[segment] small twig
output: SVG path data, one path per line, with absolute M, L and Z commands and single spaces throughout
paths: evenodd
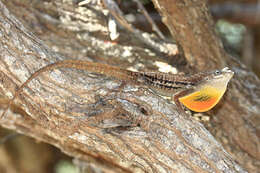
M 150 16 L 144 7 L 142 3 L 138 0 L 133 0 L 138 6 L 138 7 L 146 18 L 147 18 L 148 21 L 151 25 L 154 32 L 156 32 L 161 39 L 165 39 L 165 37 L 160 30 L 156 24 Z
M 124 27 L 128 30 L 133 33 L 139 33 L 139 31 L 135 29 L 132 25 L 127 22 L 123 15 L 123 13 L 118 6 L 117 3 L 114 2 L 114 0 L 103 0 L 103 3 L 105 6 L 109 11 L 112 16 Z
M 136 36 L 141 41 L 146 45 L 150 47 L 152 49 L 158 52 L 158 53 L 162 53 L 164 54 L 167 52 L 162 52 L 162 46 L 165 46 L 160 44 L 159 44 L 155 41 L 151 39 L 144 37 L 142 33 L 137 29 L 127 22 L 128 21 L 124 18 L 123 13 L 118 6 L 116 2 L 113 1 L 115 0 L 103 0 L 103 2 L 104 6 L 108 9 L 110 13 L 117 21 L 117 22 L 125 28 Z M 166 53 L 169 55 L 170 55 L 168 52 Z M 169 49 L 165 48 L 166 49 L 168 50 Z

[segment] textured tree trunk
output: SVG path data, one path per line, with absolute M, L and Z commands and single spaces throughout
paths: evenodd
M 234 160 L 202 125 L 191 117 L 178 112 L 175 105 L 157 95 L 146 87 L 138 86 L 109 77 L 77 70 L 61 69 L 44 73 L 34 80 L 30 84 L 14 102 L 5 118 L 0 121 L 2 126 L 53 145 L 57 147 L 67 154 L 95 166 L 97 170 L 109 172 L 244 172 L 242 168 L 236 164 Z M 121 30 L 119 40 L 115 43 L 109 41 L 106 18 L 102 5 L 79 7 L 72 3 L 59 1 L 44 3 L 35 1 L 32 8 L 31 2 L 23 1 L 3 1 L 5 5 L 0 1 L 0 31 L 1 35 L 0 50 L 0 101 L 2 110 L 6 107 L 6 103 L 11 99 L 17 89 L 33 72 L 50 63 L 66 59 L 75 59 L 88 60 L 115 65 L 119 65 L 123 68 L 134 68 L 138 70 L 148 70 L 155 69 L 154 61 L 168 62 L 161 54 L 168 54 L 171 60 L 175 58 L 173 49 L 159 53 L 151 49 L 145 49 L 143 43 L 131 33 Z M 259 104 L 251 107 L 259 98 L 259 89 L 250 87 L 260 82 L 253 75 L 248 73 L 232 60 L 223 57 L 227 57 L 210 27 L 203 28 L 211 31 L 205 35 L 198 35 L 199 29 L 212 21 L 206 12 L 200 14 L 200 9 L 194 8 L 193 13 L 208 16 L 203 20 L 204 25 L 189 19 L 188 15 L 169 24 L 169 13 L 173 9 L 167 9 L 166 1 L 154 1 L 170 29 L 183 49 L 188 65 L 182 68 L 192 67 L 196 70 L 215 68 L 227 64 L 235 66 L 235 70 L 240 72 L 231 84 L 231 88 L 222 103 L 216 110 L 209 113 L 214 116 L 213 124 L 223 125 L 221 132 L 227 136 L 230 141 L 229 146 L 239 145 L 238 152 L 243 149 L 253 157 L 257 158 L 259 150 L 259 141 L 253 129 L 257 127 L 252 124 L 244 126 L 245 116 L 252 118 L 252 111 L 259 112 Z M 181 5 L 177 2 L 172 5 L 175 11 L 171 13 L 172 17 L 179 14 L 186 9 L 185 4 Z M 15 14 L 24 23 L 28 22 L 27 28 L 35 33 L 31 34 L 11 13 Z M 253 140 L 254 144 L 249 144 L 253 151 L 245 150 L 245 140 Z M 213 45 L 203 48 L 205 56 L 201 55 L 198 47 L 213 42 Z M 185 27 L 180 37 L 175 36 L 179 33 L 178 27 Z M 177 22 L 191 20 L 188 26 Z M 246 106 L 237 100 L 247 98 Z M 199 26 L 195 31 L 190 31 L 189 27 Z M 204 37 L 210 37 L 209 43 L 204 43 Z M 246 85 L 244 79 L 253 81 Z M 201 10 L 207 10 L 203 2 Z M 192 32 L 196 32 L 196 38 L 192 37 Z M 164 41 L 159 41 L 162 46 L 166 45 Z M 192 45 L 185 43 L 184 38 Z M 167 43 L 171 48 L 175 45 Z M 240 136 L 244 141 L 237 140 Z M 242 165 L 244 160 L 238 160 Z M 247 135 L 239 134 L 244 131 Z M 230 126 L 236 130 L 229 130 Z M 183 10 L 178 10 L 181 6 Z M 237 94 L 238 89 L 241 93 Z
M 162 16 L 164 16 L 164 20 L 163 20 L 182 47 L 186 58 L 190 65 L 191 65 L 199 71 L 212 68 L 219 68 L 225 66 L 229 66 L 235 71 L 235 75 L 230 84 L 224 100 L 223 104 L 218 105 L 218 109 L 214 109 L 208 113 L 212 116 L 210 123 L 206 125 L 210 131 L 223 145 L 233 156 L 237 161 L 251 172 L 258 172 L 259 168 L 260 152 L 260 128 L 260 81 L 254 73 L 247 69 L 234 58 L 225 53 L 221 43 L 214 32 L 213 23 L 207 7 L 205 1 L 195 1 L 197 2 L 186 0 L 182 1 L 176 0 L 172 1 L 168 0 L 153 0 L 156 7 Z

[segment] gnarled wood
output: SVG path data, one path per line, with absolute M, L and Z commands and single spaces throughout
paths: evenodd
M 82 160 L 96 164 L 102 171 L 122 172 L 245 172 L 232 159 L 222 147 L 200 123 L 185 115 L 178 112 L 173 104 L 155 94 L 147 88 L 131 85 L 118 80 L 77 70 L 63 69 L 45 73 L 33 81 L 29 85 L 11 107 L 5 119 L 1 120 L 1 126 L 15 130 L 19 132 L 56 146 L 69 155 Z M 0 89 L 1 96 L 0 100 L 1 108 L 5 107 L 7 102 L 12 96 L 17 88 L 35 71 L 46 64 L 65 58 L 53 52 L 33 35 L 25 29 L 21 23 L 13 16 L 9 12 L 4 5 L 0 2 L 0 30 L 1 34 L 0 49 L 0 78 L 1 82 Z M 90 49 L 103 49 L 95 45 L 101 41 L 100 46 L 105 46 L 104 41 L 89 39 L 88 42 Z M 139 48 L 138 56 L 147 54 L 145 50 Z M 114 50 L 120 51 L 125 46 L 114 47 L 110 45 Z M 96 60 L 100 60 L 99 55 L 104 53 L 97 52 Z M 84 35 L 88 38 L 92 38 L 87 31 Z M 90 54 L 96 53 L 92 50 Z
M 208 113 L 212 115 L 211 123 L 207 125 L 209 129 L 224 146 L 234 157 L 237 161 L 251 172 L 256 172 L 259 170 L 260 150 L 259 129 L 260 111 L 260 80 L 248 69 L 247 69 L 234 58 L 226 54 L 222 47 L 221 43 L 214 33 L 211 16 L 208 11 L 206 1 L 201 0 L 196 2 L 187 0 L 182 1 L 178 0 L 171 1 L 167 0 L 153 0 L 156 7 L 164 18 L 163 20 L 182 47 L 184 51 L 189 64 L 193 64 L 195 68 L 199 71 L 203 69 L 214 68 L 219 68 L 224 66 L 228 66 L 235 71 L 234 77 L 231 81 L 225 99 L 224 97 L 225 104 L 221 104 L 217 106 L 220 109 L 214 109 Z

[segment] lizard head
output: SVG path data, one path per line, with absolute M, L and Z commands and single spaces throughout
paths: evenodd
M 204 88 L 205 87 L 209 86 L 214 87 L 214 88 L 219 90 L 223 90 L 225 91 L 227 87 L 227 85 L 231 78 L 233 77 L 234 73 L 234 72 L 227 67 L 226 67 L 221 70 L 216 70 L 212 72 L 210 72 L 205 76 L 204 80 L 203 80 L 198 84 L 197 89 L 198 90 L 200 90 Z
M 199 87 L 202 87 L 206 85 L 210 85 L 215 87 L 216 88 L 221 90 L 226 89 L 228 83 L 233 76 L 234 74 L 234 72 L 227 67 L 226 67 L 221 70 L 216 70 L 212 72 L 208 73 L 208 75 L 206 76 L 204 81 L 202 81 Z
M 226 67 L 221 70 L 217 70 L 213 72 L 206 74 L 204 78 L 197 85 L 192 92 L 187 95 L 183 97 L 179 98 L 179 101 L 185 106 L 191 110 L 195 111 L 196 112 L 204 112 L 209 110 L 212 108 L 219 102 L 226 90 L 227 86 L 228 83 L 235 73 L 232 71 L 227 67 Z

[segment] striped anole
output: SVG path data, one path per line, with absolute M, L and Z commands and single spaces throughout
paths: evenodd
M 221 70 L 217 70 L 213 72 L 208 72 L 200 73 L 188 76 L 186 75 L 176 75 L 164 73 L 156 72 L 135 72 L 104 64 L 97 63 L 79 60 L 65 60 L 63 61 L 59 61 L 48 65 L 40 69 L 31 75 L 18 89 L 11 100 L 9 102 L 6 108 L 1 117 L 3 117 L 8 109 L 15 99 L 22 91 L 26 87 L 29 82 L 44 72 L 60 68 L 71 68 L 84 70 L 95 73 L 101 74 L 121 80 L 130 81 L 139 85 L 144 85 L 156 91 L 160 94 L 166 96 L 170 96 L 178 107 L 182 109 L 181 104 L 185 106 L 189 109 L 196 112 L 204 112 L 209 110 L 215 106 L 219 101 L 225 92 L 228 84 L 234 73 L 227 66 Z

